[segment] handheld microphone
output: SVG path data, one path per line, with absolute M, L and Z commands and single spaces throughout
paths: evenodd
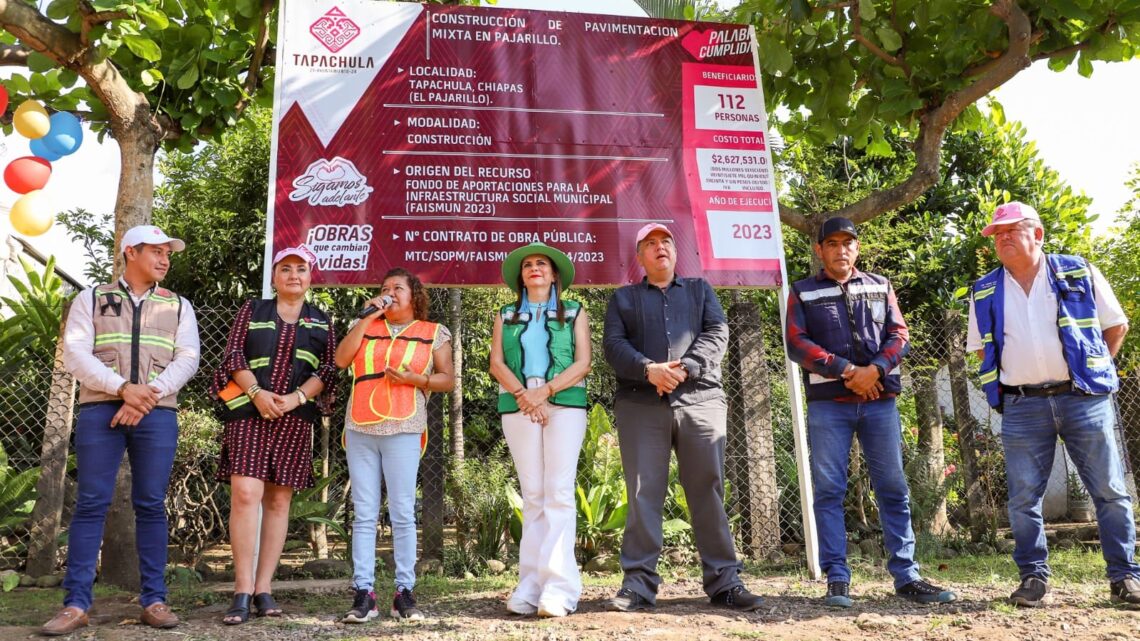
M 381 309 L 385 309 L 394 302 L 392 297 L 388 295 L 381 296 L 382 307 L 379 308 L 374 305 L 369 305 L 360 311 L 356 319 L 362 319 Z

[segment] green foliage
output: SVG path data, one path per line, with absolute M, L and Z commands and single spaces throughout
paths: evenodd
M 115 67 L 132 90 L 144 96 L 156 115 L 170 122 L 166 146 L 190 151 L 198 139 L 214 139 L 241 118 L 241 103 L 254 100 L 265 106 L 271 105 L 273 72 L 271 64 L 254 71 L 258 80 L 250 96 L 246 82 L 259 30 L 266 27 L 270 42 L 276 37 L 275 16 L 261 16 L 261 4 L 250 0 L 206 0 L 180 4 L 163 0 L 103 0 L 80 3 L 75 0 L 52 0 L 43 11 L 49 19 L 88 42 L 95 60 L 107 60 Z M 50 110 L 65 111 L 88 109 L 85 118 L 101 136 L 107 131 L 109 112 L 92 90 L 79 80 L 74 68 L 60 68 L 52 59 L 34 52 L 28 58 L 27 73 L 14 73 L 6 84 L 15 104 L 32 97 L 43 101 Z M 106 21 L 86 20 L 82 12 L 92 9 L 112 18 Z M 0 32 L 0 41 L 9 45 L 17 41 L 9 32 Z
M 200 308 L 236 308 L 245 297 L 260 296 L 265 243 L 266 210 L 268 195 L 270 145 L 269 134 L 273 122 L 270 109 L 251 109 L 245 120 L 224 134 L 217 143 L 205 146 L 194 153 L 171 152 L 160 159 L 159 169 L 165 180 L 156 190 L 153 222 L 169 234 L 187 241 L 186 251 L 175 255 L 163 285 L 185 296 Z
M 485 460 L 468 460 L 453 466 L 447 477 L 446 503 L 456 518 L 457 545 L 467 561 L 464 570 L 476 569 L 488 560 L 501 558 L 510 528 L 510 522 L 514 513 L 510 492 L 517 494 L 512 467 L 501 446 Z
M 1127 316 L 1135 325 L 1140 316 L 1140 252 L 1135 251 L 1140 245 L 1140 163 L 1134 163 L 1126 184 L 1132 195 L 1118 213 L 1118 217 L 1109 233 L 1097 239 L 1089 256 L 1091 261 L 1100 269 L 1112 287 Z M 1128 375 L 1135 376 L 1140 365 L 1140 331 L 1133 330 L 1127 334 L 1123 346 L 1116 359 L 1118 366 Z
M 587 561 L 600 553 L 615 549 L 621 533 L 624 529 L 628 502 L 616 436 L 609 415 L 601 404 L 595 404 L 590 409 L 587 419 L 587 427 L 578 461 L 576 496 L 577 548 L 583 562 Z
M 913 130 L 922 116 L 942 104 L 948 95 L 976 83 L 1009 46 L 1008 28 L 989 2 L 963 2 L 956 0 L 860 0 L 855 7 L 847 3 L 809 3 L 802 0 L 747 0 L 735 11 L 734 20 L 755 25 L 757 30 L 765 94 L 769 113 L 782 106 L 809 117 L 787 123 L 780 131 L 789 139 L 805 138 L 820 146 L 841 139 L 853 141 L 855 148 L 873 153 L 889 147 L 888 134 L 894 128 Z M 1033 35 L 1028 56 L 1032 59 L 1049 58 L 1051 69 L 1061 70 L 1076 60 L 1082 75 L 1092 74 L 1092 60 L 1121 61 L 1135 57 L 1140 40 L 1140 6 L 1135 3 L 1075 2 L 1068 0 L 1023 1 L 1015 3 L 1027 14 Z M 968 108 L 955 125 L 962 129 L 973 128 L 979 116 L 976 109 Z
M 342 541 L 350 541 L 350 535 L 342 521 L 344 514 L 344 502 L 335 495 L 325 498 L 324 492 L 334 484 L 343 482 L 343 478 L 337 475 L 319 476 L 319 469 L 314 469 L 314 475 L 317 479 L 313 487 L 295 492 L 290 504 L 289 517 L 291 522 L 299 522 L 310 527 L 310 537 L 314 526 L 323 526 L 329 529 Z M 345 560 L 349 560 L 351 555 L 351 545 L 341 548 Z M 310 543 L 315 553 L 317 545 L 316 540 L 311 538 Z M 330 546 L 330 550 L 338 549 Z M 319 463 L 314 462 L 314 468 Z
M 1089 496 L 1087 490 L 1076 472 L 1069 472 L 1066 479 L 1066 483 L 1067 497 L 1069 501 L 1075 501 L 1088 500 Z
M 889 275 L 899 295 L 901 306 L 909 321 L 922 314 L 935 314 L 962 301 L 963 288 L 998 264 L 990 240 L 980 235 L 997 205 L 1016 199 L 1037 207 L 1046 229 L 1046 252 L 1081 252 L 1089 245 L 1090 198 L 1075 192 L 1041 157 L 1020 123 L 1006 120 L 1000 104 L 991 101 L 989 116 L 979 119 L 975 130 L 950 133 L 945 139 L 940 180 L 912 204 L 861 225 L 859 268 Z M 913 161 L 901 153 L 889 158 L 856 149 L 849 144 L 817 146 L 801 140 L 789 145 L 781 164 L 788 178 L 788 200 L 806 211 L 826 211 L 892 185 L 897 175 L 909 172 Z M 789 252 L 789 277 L 802 278 L 810 268 L 803 254 L 810 252 L 807 239 L 788 237 L 799 249 Z M 901 152 L 913 142 L 905 130 L 893 130 L 884 138 L 891 149 Z M 921 337 L 923 332 L 912 330 L 912 336 Z
M 0 536 L 10 534 L 23 526 L 32 513 L 36 498 L 36 487 L 41 469 L 37 467 L 18 472 L 8 464 L 8 455 L 0 445 Z M 9 550 L 0 550 L 0 556 L 7 554 Z
M 50 368 L 54 360 L 55 347 L 59 334 L 63 303 L 65 299 L 62 280 L 54 273 L 55 259 L 50 257 L 42 275 L 33 266 L 21 256 L 20 260 L 24 273 L 23 279 L 9 274 L 8 280 L 21 298 L 0 297 L 0 301 L 10 310 L 10 315 L 0 323 L 0 368 L 37 366 Z
M 624 484 L 608 483 L 591 486 L 587 491 L 581 484 L 576 486 L 576 504 L 577 548 L 585 561 L 602 552 L 614 549 L 618 537 L 624 529 L 628 507 L 628 499 Z

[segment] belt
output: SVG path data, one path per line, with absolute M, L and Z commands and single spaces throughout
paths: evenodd
M 1064 381 L 1064 382 L 1033 386 L 1026 385 L 1014 386 L 1002 384 L 1001 389 L 1003 393 L 1031 397 L 1046 397 L 1071 392 L 1073 388 L 1071 381 Z

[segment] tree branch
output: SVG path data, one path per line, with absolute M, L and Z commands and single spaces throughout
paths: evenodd
M 852 38 L 874 55 L 888 64 L 898 67 L 903 70 L 909 79 L 912 75 L 912 69 L 901 57 L 893 56 L 881 48 L 863 35 L 861 27 L 861 18 L 858 12 L 854 11 L 852 19 Z
M 253 96 L 261 85 L 260 73 L 264 60 L 268 43 L 268 17 L 275 4 L 275 0 L 263 0 L 259 20 L 258 33 L 250 64 L 243 87 L 243 96 L 235 106 L 236 113 L 239 117 L 251 101 Z
M 916 164 L 910 175 L 902 182 L 894 187 L 873 193 L 856 202 L 831 212 L 822 212 L 807 218 L 783 214 L 794 210 L 781 207 L 781 221 L 807 235 L 811 230 L 811 219 L 823 220 L 835 216 L 847 217 L 857 224 L 864 222 L 883 212 L 893 210 L 912 202 L 939 180 L 943 137 L 950 124 L 970 105 L 999 87 L 1032 63 L 1028 53 L 1033 39 L 1028 15 L 1018 6 L 1016 0 L 995 0 L 989 11 L 1005 23 L 1009 34 L 1009 47 L 971 84 L 946 96 L 941 103 L 921 116 L 918 135 L 914 145 Z
M 809 221 L 807 216 L 801 210 L 789 204 L 780 201 L 779 206 L 780 218 L 782 222 L 798 230 L 803 231 L 809 227 Z
M 1040 52 L 1034 55 L 1032 60 L 1035 61 L 1071 55 L 1088 48 L 1092 43 L 1092 36 L 1072 45 L 1048 52 Z M 1096 28 L 1093 32 L 1095 34 L 1107 35 L 1117 24 L 1114 17 L 1110 16 L 1103 24 Z
M 97 58 L 91 50 L 82 46 L 79 36 L 41 14 L 34 6 L 20 0 L 0 0 L 0 27 L 17 37 L 23 47 L 44 55 L 61 67 L 74 70 L 80 75 L 109 113 L 109 123 L 113 134 L 118 140 L 130 129 L 150 130 L 157 142 L 159 133 L 157 123 L 150 111 L 150 106 L 145 97 L 133 90 L 110 60 Z
M 26 66 L 28 57 L 31 52 L 27 49 L 19 45 L 0 45 L 0 66 Z

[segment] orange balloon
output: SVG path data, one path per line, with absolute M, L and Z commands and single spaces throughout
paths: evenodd
M 41 189 L 45 186 L 50 178 L 52 171 L 51 163 L 44 159 L 34 156 L 28 156 L 15 159 L 8 164 L 4 171 L 3 177 L 5 182 L 12 191 L 22 194 Z
M 49 230 L 54 221 L 55 213 L 48 198 L 44 196 L 42 190 L 34 190 L 20 197 L 13 205 L 10 211 L 10 221 L 16 232 L 28 236 L 38 236 Z
M 46 135 L 50 130 L 50 119 L 45 109 L 37 100 L 25 100 L 15 111 L 13 117 L 13 123 L 18 133 L 30 139 L 37 139 Z

